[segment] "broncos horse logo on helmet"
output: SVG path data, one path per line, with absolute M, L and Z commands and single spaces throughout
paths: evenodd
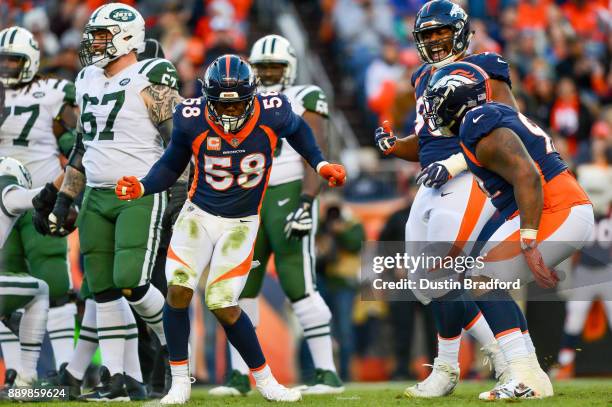
M 434 0 L 423 5 L 416 16 L 413 34 L 418 50 L 423 61 L 438 68 L 457 59 L 467 50 L 472 34 L 468 15 L 459 5 L 447 0 Z M 448 35 L 432 37 L 432 34 L 436 31 L 440 32 L 446 28 Z
M 440 131 L 445 136 L 457 135 L 462 119 L 469 110 L 491 100 L 491 94 L 488 75 L 479 67 L 467 62 L 455 62 L 441 68 L 432 75 L 424 95 L 425 116 L 431 129 Z
M 244 126 L 253 113 L 254 109 L 254 101 L 257 84 L 253 69 L 246 61 L 236 55 L 229 54 L 218 57 L 206 70 L 203 83 L 203 93 L 206 98 L 207 111 L 212 120 L 221 126 L 226 133 L 236 133 Z

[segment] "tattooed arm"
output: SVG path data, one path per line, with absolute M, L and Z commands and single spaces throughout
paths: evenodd
M 177 90 L 169 86 L 158 84 L 154 84 L 144 89 L 141 94 L 149 112 L 151 120 L 158 130 L 166 146 L 169 144 L 173 128 L 173 122 L 172 118 L 175 108 L 182 100 Z M 173 186 L 169 190 L 169 200 L 166 212 L 165 217 L 170 217 L 170 223 L 173 224 L 185 201 L 187 199 L 190 164 L 186 168 Z
M 177 90 L 165 85 L 157 84 L 153 84 L 143 90 L 141 94 L 149 113 L 152 122 L 157 128 L 164 142 L 168 145 L 172 132 L 172 116 L 176 105 L 180 103 L 182 99 Z

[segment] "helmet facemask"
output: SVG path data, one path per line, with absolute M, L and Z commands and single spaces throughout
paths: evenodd
M 467 44 L 465 44 L 459 38 L 463 30 L 464 24 L 462 21 L 457 21 L 454 26 L 448 25 L 441 26 L 437 25 L 431 27 L 423 28 L 414 31 L 415 41 L 422 60 L 438 68 L 456 60 L 467 48 Z M 435 36 L 435 39 L 429 39 L 430 36 Z M 447 32 L 441 33 L 444 29 Z
M 291 85 L 289 75 L 289 67 L 288 63 L 283 61 L 275 62 L 269 61 L 271 62 L 260 62 L 252 64 L 255 74 L 259 81 L 260 88 L 266 91 L 275 91 L 279 92 Z
M 29 57 L 27 55 L 15 53 L 6 53 L 2 52 L 0 55 L 0 81 L 6 86 L 13 86 L 22 82 L 24 77 L 28 77 L 31 64 Z
M 121 32 L 121 28 L 117 25 L 109 26 L 88 26 L 85 27 L 79 50 L 79 58 L 82 66 L 94 65 L 101 68 L 105 67 L 108 63 L 119 57 L 117 54 L 117 49 L 113 42 L 114 38 Z
M 252 115 L 254 106 L 254 94 L 247 98 L 239 98 L 236 92 L 223 92 L 220 98 L 213 99 L 207 96 L 207 109 L 212 119 L 223 128 L 225 133 L 237 133 L 246 123 L 248 118 Z

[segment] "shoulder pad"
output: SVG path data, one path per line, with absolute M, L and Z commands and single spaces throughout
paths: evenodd
M 319 114 L 325 117 L 329 117 L 329 111 L 327 98 L 322 89 L 317 86 L 307 86 L 299 92 L 297 96 L 301 98 L 303 106 L 305 110 L 314 112 Z
M 465 115 L 460 127 L 460 141 L 469 147 L 477 144 L 479 140 L 485 137 L 495 129 L 499 127 L 500 120 L 503 116 L 499 109 L 495 105 L 487 103 L 471 110 Z
M 179 82 L 179 78 L 176 69 L 171 62 L 165 59 L 158 58 L 154 59 L 145 60 L 141 68 L 138 73 L 145 75 L 150 83 L 165 85 L 178 90 Z
M 65 80 L 59 81 L 58 79 L 58 83 L 53 87 L 57 86 L 61 89 L 64 95 L 63 102 L 70 105 L 76 105 L 76 92 L 75 83 Z
M 486 52 L 477 54 L 470 55 L 464 58 L 465 61 L 475 64 L 484 70 L 489 76 L 492 79 L 498 80 L 507 83 L 511 88 L 511 82 L 508 62 L 499 54 L 492 52 Z
M 88 67 L 84 67 L 84 69 L 83 67 L 79 73 L 78 73 L 76 78 L 78 79 L 76 80 L 80 80 L 84 79 L 85 72 L 87 68 Z

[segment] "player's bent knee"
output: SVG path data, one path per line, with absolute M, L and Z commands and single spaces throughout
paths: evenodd
M 130 302 L 134 302 L 138 301 L 143 298 L 149 289 L 150 285 L 149 283 L 133 288 L 126 288 L 122 289 L 123 296 Z
M 306 297 L 296 302 L 292 303 L 292 307 L 301 325 L 304 329 L 329 324 L 332 316 L 328 306 L 318 292 L 313 292 Z
M 193 291 L 189 288 L 181 286 L 175 285 L 169 285 L 166 299 L 168 303 L 171 307 L 180 309 L 188 307 L 191 301 L 193 295 Z
M 224 308 L 220 308 L 211 310 L 211 311 L 216 317 L 220 324 L 227 326 L 232 325 L 237 321 L 240 316 L 241 312 L 241 308 L 237 306 L 232 306 Z

